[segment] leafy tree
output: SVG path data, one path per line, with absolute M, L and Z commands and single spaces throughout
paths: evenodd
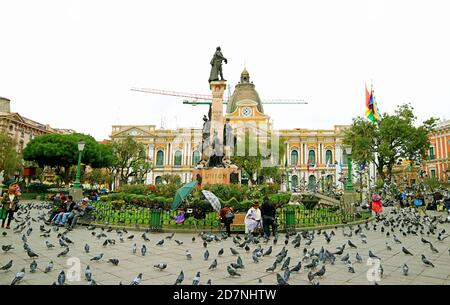
M 161 176 L 162 180 L 167 184 L 172 184 L 177 185 L 181 184 L 181 177 L 178 175 L 169 174 L 165 174 Z
M 21 171 L 22 167 L 22 158 L 20 154 L 16 152 L 16 144 L 14 140 L 5 132 L 0 132 L 0 173 L 2 170 L 5 179 L 10 176 L 13 176 L 16 171 Z
M 351 128 L 347 129 L 344 134 L 344 144 L 352 146 L 352 160 L 360 164 L 365 160 L 367 162 L 373 162 L 376 166 L 379 177 L 384 180 L 391 180 L 392 176 L 392 171 L 395 165 L 405 159 L 414 162 L 419 162 L 423 160 L 429 147 L 428 135 L 433 129 L 436 122 L 436 118 L 431 118 L 423 122 L 423 124 L 417 127 L 415 126 L 416 118 L 413 113 L 413 107 L 409 104 L 405 104 L 399 106 L 393 115 L 389 114 L 383 114 L 382 119 L 375 122 L 371 122 L 362 117 L 354 118 Z
M 231 158 L 232 162 L 236 164 L 240 168 L 244 169 L 249 175 L 249 182 L 254 183 L 253 178 L 255 174 L 260 177 L 268 178 L 272 178 L 277 181 L 281 178 L 281 174 L 278 166 L 269 166 L 271 157 L 271 147 L 272 143 L 269 140 L 266 145 L 260 145 L 261 138 L 254 139 L 255 135 L 247 131 L 245 135 L 244 143 L 245 147 L 243 156 L 239 155 L 238 146 L 236 145 L 234 154 Z M 280 138 L 280 142 L 278 146 L 278 158 L 280 159 L 283 155 L 285 150 L 284 139 Z M 252 152 L 254 148 L 250 147 L 250 143 L 256 143 L 256 154 Z
M 107 145 L 99 144 L 92 136 L 76 133 L 67 135 L 59 134 L 40 135 L 31 140 L 23 151 L 24 159 L 28 161 L 34 161 L 38 163 L 40 167 L 48 166 L 55 167 L 57 175 L 62 175 L 67 186 L 70 179 L 70 175 L 69 170 L 72 165 L 77 165 L 78 161 L 78 143 L 81 139 L 86 143 L 82 155 L 82 163 L 89 165 L 94 168 L 99 168 L 109 166 L 113 160 L 110 148 Z
M 122 141 L 116 141 L 109 144 L 109 146 L 113 153 L 113 161 L 110 168 L 113 173 L 118 176 L 120 185 L 128 183 L 129 179 L 132 178 L 132 183 L 142 183 L 146 174 L 152 170 L 152 165 L 148 160 L 144 144 L 136 142 L 132 137 L 128 136 Z

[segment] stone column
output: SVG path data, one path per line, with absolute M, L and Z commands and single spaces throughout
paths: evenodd
M 211 116 L 210 135 L 210 139 L 211 139 L 210 143 L 212 144 L 214 140 L 214 131 L 216 131 L 219 143 L 219 147 L 215 149 L 218 153 L 223 155 L 223 130 L 224 126 L 223 113 L 223 97 L 224 91 L 226 87 L 226 81 L 210 81 L 210 88 L 212 92 L 213 99 L 212 100 Z

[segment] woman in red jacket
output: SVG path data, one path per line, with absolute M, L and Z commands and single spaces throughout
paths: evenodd
M 372 197 L 372 210 L 375 214 L 377 216 L 381 213 L 383 208 L 382 209 L 382 205 L 381 196 L 382 192 L 379 192 L 379 194 L 373 194 Z

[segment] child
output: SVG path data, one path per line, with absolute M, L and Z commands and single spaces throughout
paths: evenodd
M 18 205 L 19 201 L 19 196 L 21 195 L 21 191 L 19 185 L 17 184 L 13 184 L 9 186 L 8 191 L 9 192 L 5 193 L 1 201 L 2 207 L 2 212 L 0 213 L 2 221 L 2 223 L 1 227 L 4 228 L 5 224 L 6 218 L 8 218 L 6 226 L 6 229 L 10 229 L 10 224 L 14 216 L 14 212 L 18 211 L 19 207 Z

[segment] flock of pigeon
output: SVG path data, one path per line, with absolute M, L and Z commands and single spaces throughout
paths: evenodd
M 225 277 L 233 278 L 242 277 L 246 269 L 258 269 L 266 272 L 256 280 L 255 284 L 271 284 L 286 285 L 297 283 L 290 279 L 292 274 L 298 275 L 314 285 L 320 284 L 321 279 L 326 278 L 327 270 L 343 264 L 349 273 L 356 273 L 354 263 L 361 264 L 369 259 L 377 262 L 376 274 L 383 279 L 383 260 L 369 248 L 369 239 L 366 233 L 379 234 L 378 238 L 385 241 L 386 251 L 402 251 L 403 255 L 416 257 L 425 266 L 431 268 L 435 266 L 430 256 L 440 252 L 434 244 L 441 243 L 450 252 L 446 231 L 439 227 L 447 222 L 437 217 L 419 217 L 415 210 L 391 208 L 374 221 L 357 225 L 325 230 L 313 230 L 280 234 L 270 239 L 248 235 L 243 236 L 235 235 L 229 237 L 224 233 L 202 232 L 192 237 L 190 241 L 184 241 L 186 234 L 182 233 L 183 238 L 176 239 L 173 233 L 157 241 L 154 245 L 162 248 L 170 242 L 170 247 L 184 247 L 185 258 L 181 260 L 180 266 L 195 259 L 205 261 L 208 266 L 208 275 L 218 269 L 226 270 Z M 36 259 L 40 256 L 29 245 L 29 238 L 42 239 L 48 251 L 58 249 L 56 257 L 70 257 L 70 248 L 83 247 L 85 254 L 90 255 L 90 243 L 101 243 L 105 253 L 118 242 L 131 244 L 129 255 L 147 256 L 152 243 L 147 233 L 130 233 L 125 229 L 108 228 L 91 225 L 87 227 L 79 226 L 73 230 L 69 230 L 55 226 L 46 226 L 45 221 L 48 217 L 49 205 L 34 203 L 23 204 L 17 213 L 13 230 L 3 231 L 2 236 L 13 234 L 22 240 L 23 248 L 30 260 L 29 269 L 26 265 L 12 278 L 11 285 L 15 285 L 25 278 L 27 273 L 36 273 L 38 269 Z M 401 242 L 404 237 L 415 238 L 427 248 L 421 253 L 413 253 Z M 82 245 L 74 243 L 68 235 L 77 234 L 78 230 L 91 230 L 92 241 L 87 241 Z M 93 275 L 92 264 L 84 267 L 84 279 L 91 285 L 97 285 Z M 346 242 L 338 247 L 327 249 L 337 234 L 341 234 Z M 58 285 L 68 284 L 65 271 L 61 270 L 53 284 Z M 174 281 L 174 285 L 189 284 L 182 269 Z M 3 278 L 15 263 L 13 259 L 0 267 L 0 273 Z M 12 251 L 22 251 L 9 244 L 2 244 L 2 253 Z M 202 273 L 198 270 L 192 280 L 192 285 L 200 285 Z M 162 272 L 167 269 L 168 263 L 161 262 L 152 266 Z M 143 273 L 139 273 L 129 284 L 138 285 L 142 282 Z M 89 258 L 94 263 L 104 260 L 104 252 Z M 54 261 L 50 260 L 43 272 L 51 273 L 54 268 Z M 202 248 L 203 257 L 194 257 L 189 248 L 198 250 Z M 405 262 L 401 267 L 403 276 L 408 276 L 410 267 Z M 118 258 L 108 258 L 107 262 L 117 267 L 120 262 Z M 358 243 L 367 245 L 368 253 L 364 253 L 358 250 Z M 224 257 L 233 258 L 233 262 L 226 264 L 220 262 Z M 39 233 L 33 233 L 33 223 L 39 226 Z M 204 283 L 208 285 L 213 284 L 211 278 Z M 51 240 L 57 241 L 59 245 L 52 244 Z M 367 272 L 367 266 L 359 270 Z M 265 274 L 276 274 L 276 279 L 271 276 Z M 219 249 L 216 254 L 212 249 Z M 243 257 L 248 260 L 245 265 Z M 137 239 L 141 240 L 138 247 Z M 159 258 L 164 260 L 164 254 Z M 281 249 L 277 254 L 276 248 Z

